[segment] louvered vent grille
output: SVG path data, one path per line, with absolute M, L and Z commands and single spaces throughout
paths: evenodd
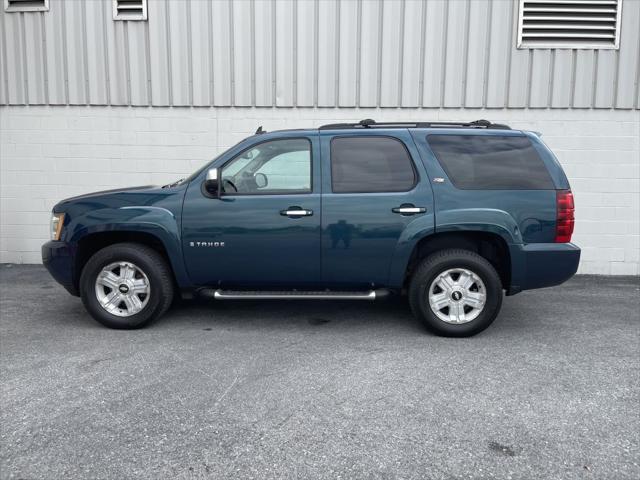
M 10 12 L 40 11 L 46 11 L 50 8 L 48 6 L 49 0 L 5 0 L 5 11 Z
M 113 16 L 114 20 L 147 20 L 147 0 L 113 0 Z
M 619 30 L 619 24 L 622 0 L 520 0 L 520 6 L 518 48 L 618 48 Z

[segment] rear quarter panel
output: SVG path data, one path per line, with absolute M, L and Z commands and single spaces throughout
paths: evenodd
M 553 242 L 555 234 L 556 206 L 556 190 L 481 190 L 459 189 L 455 187 L 438 161 L 428 144 L 427 137 L 428 133 L 448 134 L 460 134 L 459 131 L 420 129 L 412 132 L 433 185 L 436 219 L 436 232 L 477 230 L 496 233 L 502 236 L 507 243 L 538 243 Z M 540 141 L 535 134 L 528 135 L 550 172 L 555 185 L 562 184 L 567 181 L 556 159 Z M 470 135 L 506 135 L 523 136 L 521 131 L 490 131 L 465 132 Z M 433 182 L 434 177 L 444 179 L 442 183 Z

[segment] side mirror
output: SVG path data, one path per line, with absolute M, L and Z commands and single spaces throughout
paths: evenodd
M 221 193 L 220 183 L 219 168 L 212 168 L 207 171 L 206 178 L 204 184 L 204 188 L 209 195 L 215 198 L 219 198 Z

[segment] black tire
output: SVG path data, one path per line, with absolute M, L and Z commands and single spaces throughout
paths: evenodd
M 143 327 L 164 314 L 171 305 L 174 295 L 174 287 L 172 273 L 164 258 L 155 250 L 143 244 L 129 243 L 118 243 L 104 248 L 95 253 L 88 261 L 83 269 L 80 280 L 80 292 L 82 301 L 85 307 L 95 320 L 107 327 L 117 329 L 134 329 Z M 96 280 L 98 275 L 104 267 L 115 262 L 131 262 L 147 276 L 150 286 L 148 300 L 142 310 L 130 316 L 120 316 L 110 313 L 101 306 L 96 294 Z
M 436 252 L 422 261 L 412 278 L 409 289 L 409 299 L 411 308 L 415 316 L 422 320 L 428 329 L 441 336 L 456 337 L 466 337 L 474 335 L 484 330 L 494 321 L 500 310 L 502 302 L 503 292 L 502 284 L 499 275 L 489 261 L 474 252 L 460 249 L 450 249 Z M 474 319 L 465 323 L 452 324 L 444 321 L 436 315 L 429 303 L 429 290 L 434 280 L 441 274 L 450 269 L 466 269 L 477 275 L 482 281 L 486 290 L 486 300 L 480 314 Z

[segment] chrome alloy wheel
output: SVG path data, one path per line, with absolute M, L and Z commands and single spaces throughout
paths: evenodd
M 150 285 L 148 277 L 141 269 L 131 262 L 114 262 L 104 267 L 97 276 L 95 284 L 95 292 L 99 303 L 107 312 L 120 317 L 128 317 L 136 314 L 143 310 L 149 301 Z
M 428 292 L 428 299 L 431 310 L 442 321 L 452 324 L 461 324 L 470 322 L 477 318 L 483 310 L 486 302 L 486 288 L 480 277 L 472 271 L 462 268 L 453 268 L 440 273 L 432 282 Z

